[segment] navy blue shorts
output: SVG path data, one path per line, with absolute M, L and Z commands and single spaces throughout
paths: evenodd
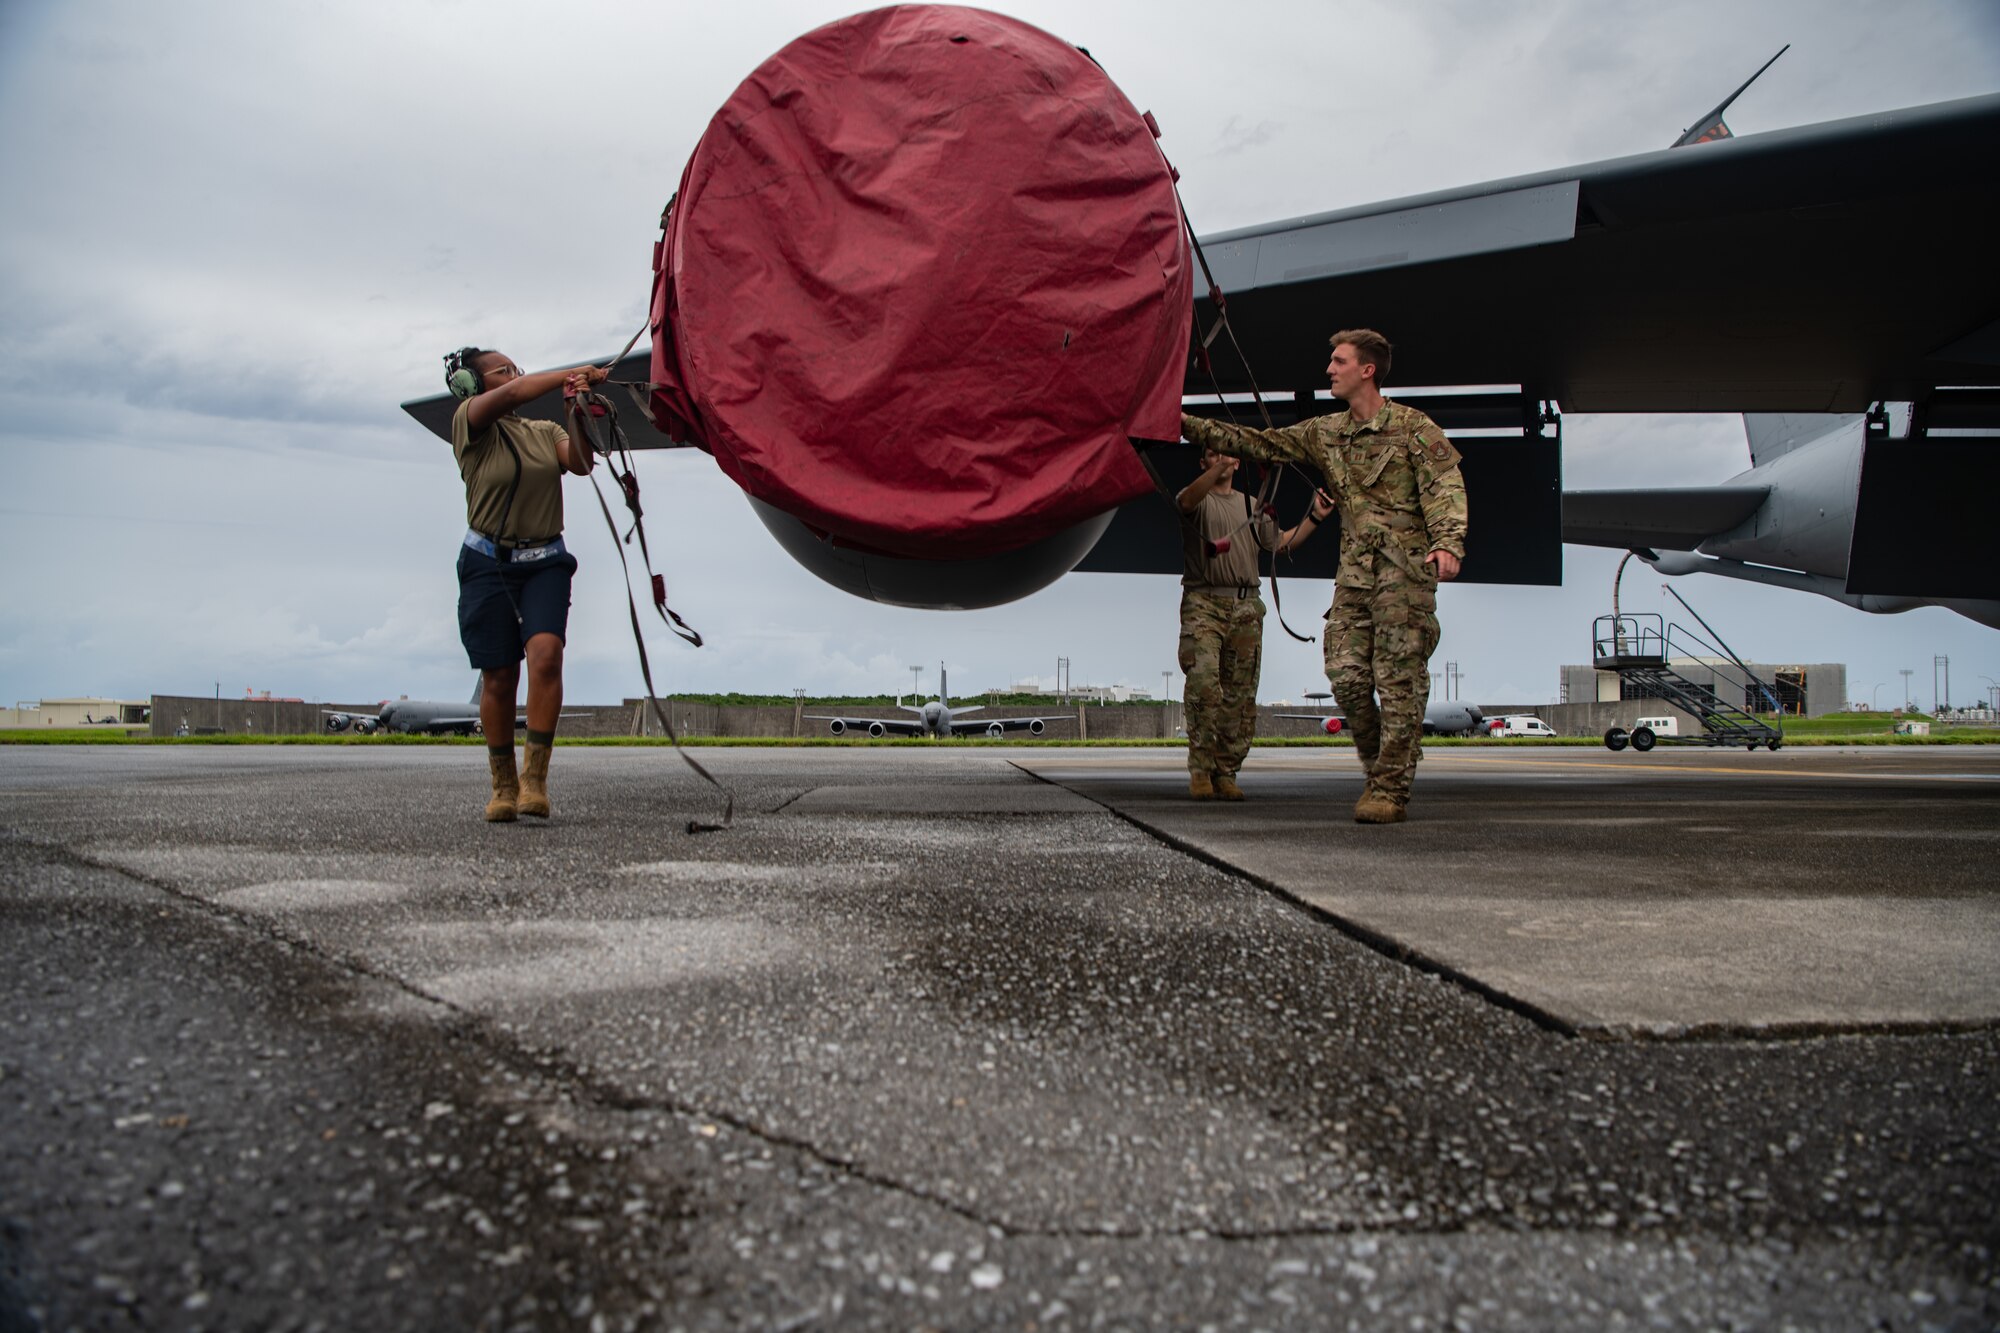
M 551 633 L 565 640 L 572 581 L 578 562 L 567 552 L 529 565 L 508 565 L 461 545 L 457 566 L 460 588 L 458 613 L 462 640 L 473 669 L 505 669 L 523 661 L 527 640 L 536 634 Z

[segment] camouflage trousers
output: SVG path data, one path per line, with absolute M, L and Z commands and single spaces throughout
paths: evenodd
M 1440 639 L 1434 582 L 1383 559 L 1374 589 L 1337 588 L 1325 631 L 1324 661 L 1331 688 L 1342 709 L 1371 790 L 1400 804 L 1407 803 L 1421 750 L 1422 725 L 1430 686 L 1428 662 Z
M 1265 605 L 1257 594 L 1242 598 L 1188 590 L 1182 595 L 1177 662 L 1186 679 L 1184 692 L 1189 772 L 1233 776 L 1239 769 L 1251 743 L 1256 720 L 1256 694 L 1260 671 Z

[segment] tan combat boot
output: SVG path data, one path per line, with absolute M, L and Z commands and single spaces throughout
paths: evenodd
M 1198 800 L 1212 799 L 1216 794 L 1211 775 L 1205 771 L 1195 771 L 1190 773 L 1189 784 L 1189 793 L 1192 798 Z
M 1240 801 L 1244 799 L 1243 793 L 1231 774 L 1215 774 L 1212 783 L 1214 795 L 1221 800 L 1230 801 Z
M 521 792 L 517 808 L 521 815 L 545 818 L 552 812 L 546 788 L 547 775 L 552 749 L 551 745 L 530 741 L 525 744 L 525 758 L 521 775 Z
M 1389 796 L 1372 788 L 1364 791 L 1355 808 L 1354 815 L 1355 822 L 1367 824 L 1386 824 L 1404 822 L 1406 818 L 1406 807 Z
M 509 746 L 505 751 L 489 748 L 489 766 L 492 783 L 492 795 L 485 809 L 485 819 L 489 822 L 512 822 L 516 819 L 519 788 L 513 747 Z

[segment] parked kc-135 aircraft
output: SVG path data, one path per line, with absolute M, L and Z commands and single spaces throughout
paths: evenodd
M 804 715 L 807 719 L 829 721 L 829 731 L 838 737 L 851 729 L 879 738 L 887 734 L 938 737 L 985 735 L 997 739 L 1010 731 L 1025 731 L 1038 737 L 1048 725 L 1076 720 L 1060 714 L 1044 717 L 962 720 L 963 715 L 980 711 L 984 705 L 954 707 L 949 704 L 946 671 L 941 662 L 939 690 L 936 698 L 919 706 L 903 704 L 899 695 L 896 706 L 917 716 L 909 719 L 854 718 L 818 715 Z
M 323 709 L 325 730 L 335 733 L 345 732 L 351 726 L 360 735 L 372 735 L 378 730 L 391 733 L 443 735 L 447 734 L 470 735 L 480 731 L 479 706 L 482 687 L 476 682 L 469 703 L 451 703 L 435 701 L 402 699 L 384 702 L 375 715 Z M 524 712 L 517 710 L 515 722 L 516 729 L 525 730 L 527 724 Z M 562 714 L 564 718 L 581 714 Z
M 1251 365 L 1277 428 L 1339 408 L 1324 387 L 1325 334 L 1334 327 L 1381 327 L 1396 343 L 1395 385 L 1512 386 L 1414 397 L 1459 443 L 1475 527 L 1460 582 L 1560 583 L 1562 542 L 1631 548 L 1665 572 L 1704 571 L 1816 591 L 1872 612 L 1931 603 L 2000 626 L 1988 512 L 2000 481 L 2000 268 L 1993 264 L 1992 218 L 2000 214 L 2000 94 L 1738 137 L 1697 134 L 1683 146 L 1206 236 L 1202 244 L 1235 337 L 1217 342 L 1212 375 L 1192 363 L 1183 388 L 1190 413 L 1250 415 Z M 909 559 L 838 545 L 766 503 L 753 507 L 790 555 L 824 580 L 869 599 L 918 607 L 984 607 L 1028 595 L 1069 571 L 1179 573 L 1176 516 L 1149 495 L 1042 542 L 973 560 Z M 1722 487 L 1564 493 L 1561 483 L 1561 410 L 1601 413 L 1748 412 L 1753 469 Z M 1191 445 L 1135 440 L 1172 490 L 1195 472 Z M 1338 543 L 1320 539 L 1282 567 L 1296 578 L 1331 579 Z M 443 395 L 403 404 L 418 422 L 447 437 L 453 400 Z M 636 416 L 626 424 L 635 448 L 674 445 Z M 619 362 L 616 377 L 645 381 L 651 359 L 643 351 Z M 1213 327 L 1215 301 L 1197 300 L 1200 329 Z M 554 398 L 530 410 L 558 415 Z M 1233 340 L 1245 359 L 1220 354 Z

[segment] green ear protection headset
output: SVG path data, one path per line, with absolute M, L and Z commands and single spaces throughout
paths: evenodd
M 470 358 L 480 350 L 468 345 L 445 355 L 446 384 L 452 394 L 459 399 L 468 399 L 484 391 L 483 377 L 470 362 Z

